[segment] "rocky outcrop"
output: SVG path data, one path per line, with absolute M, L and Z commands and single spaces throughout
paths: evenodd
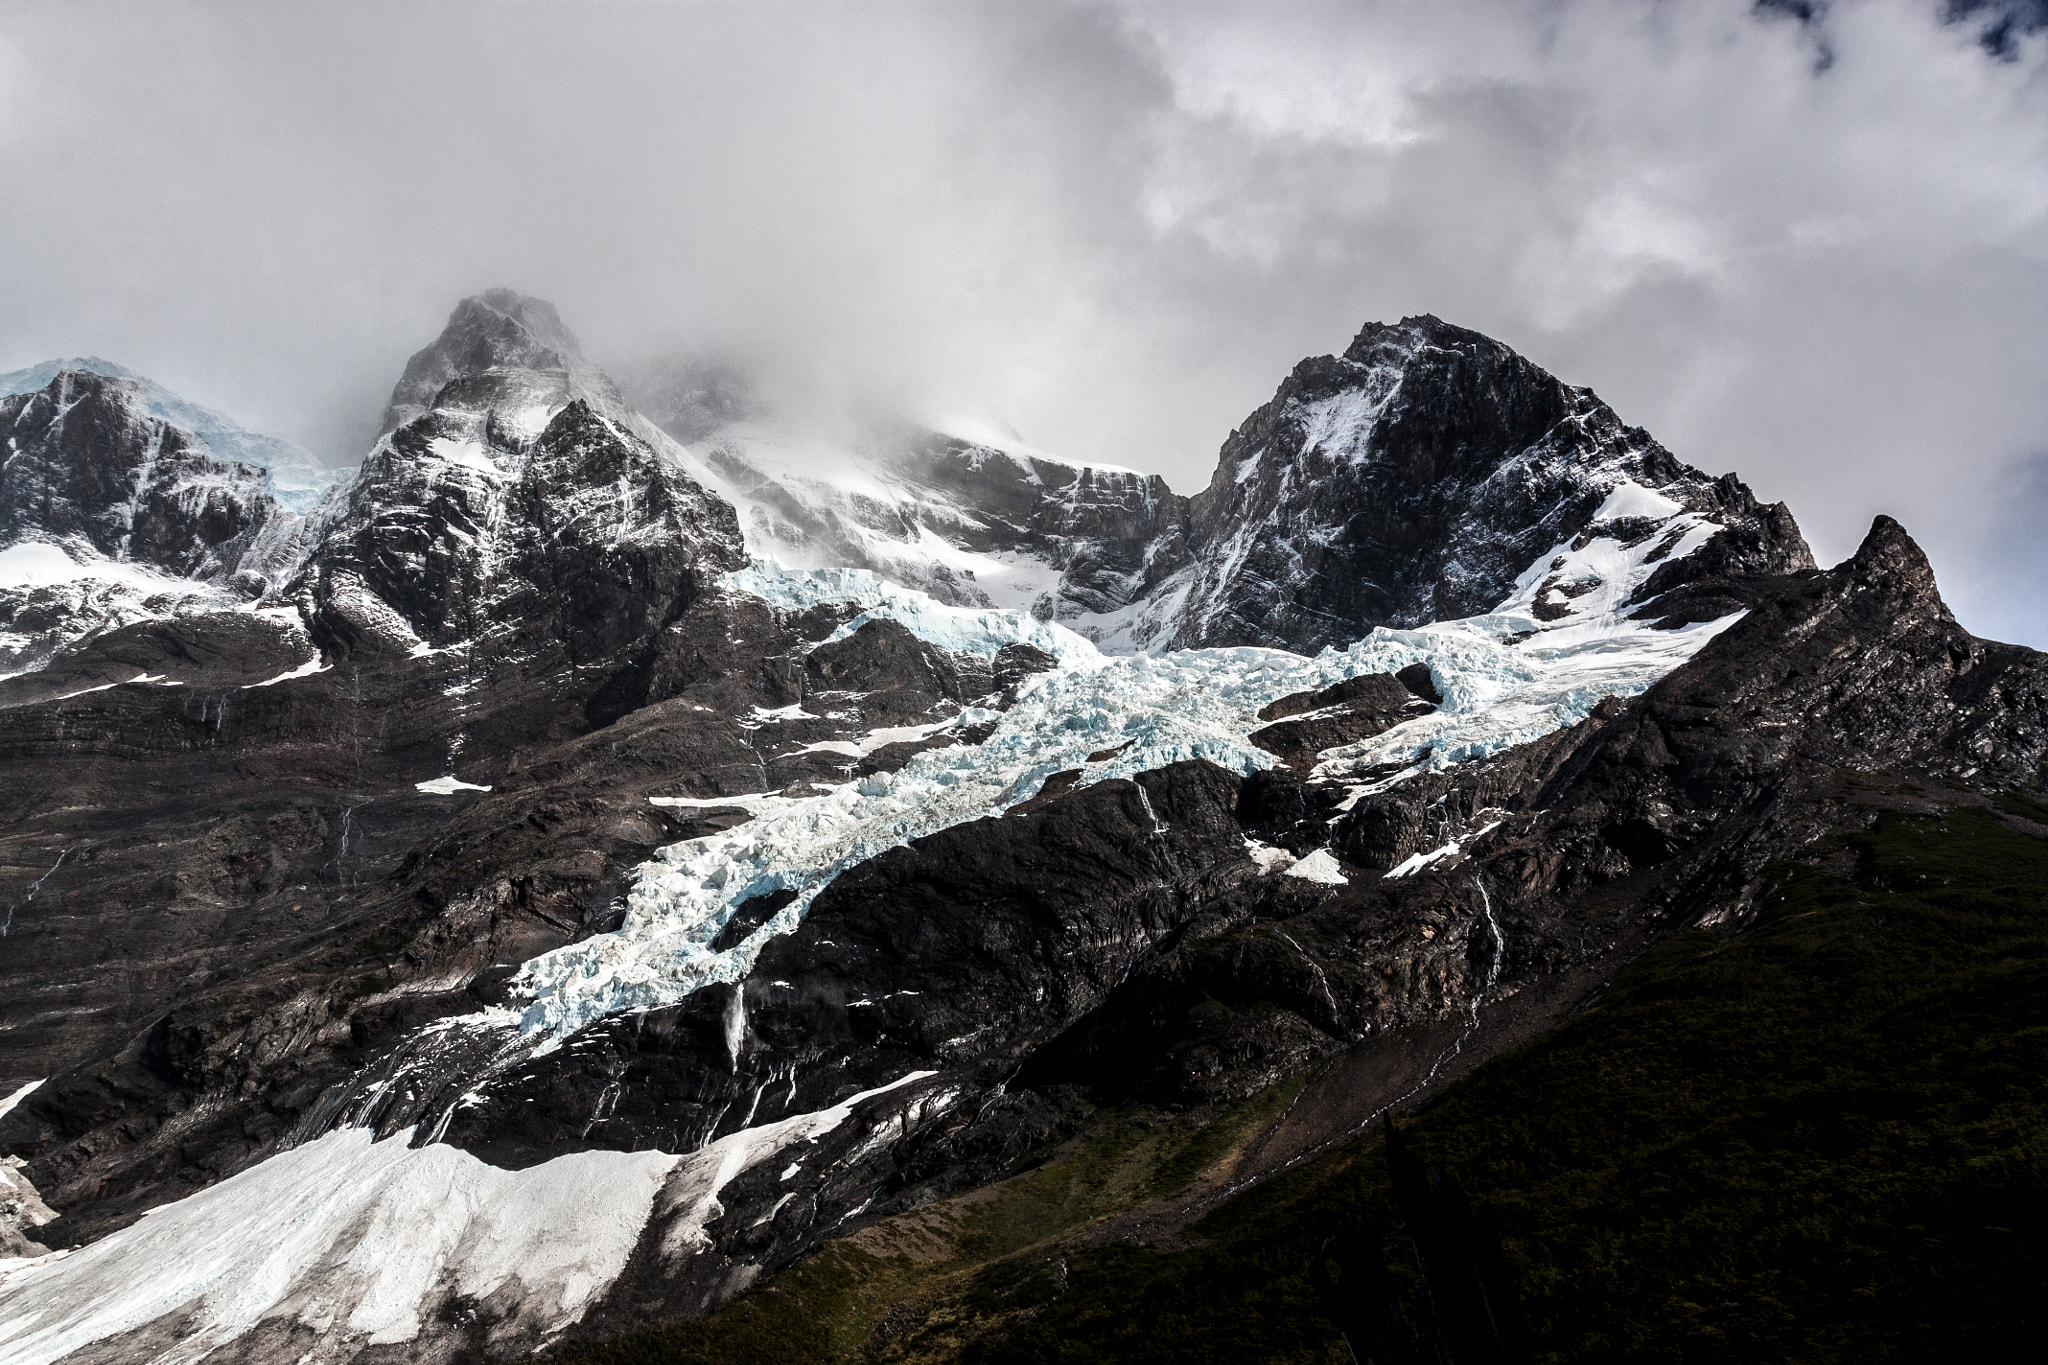
M 19 1157 L 0 1156 L 0 1259 L 45 1255 L 50 1249 L 32 1238 L 41 1227 L 57 1216 L 41 1199 L 35 1188 L 21 1172 L 25 1163 Z
M 257 571 L 236 585 L 253 595 L 264 587 L 259 541 L 279 512 L 267 489 L 263 470 L 217 458 L 197 437 L 149 414 L 134 381 L 65 369 L 37 392 L 0 399 L 0 436 L 8 455 L 0 470 L 0 546 L 25 540 L 68 541 L 109 560 L 143 566 L 176 578 L 233 582 L 248 560 Z
M 1653 588 L 1667 593 L 1686 576 L 1723 563 L 1746 577 L 1812 568 L 1811 556 L 1783 506 L 1764 507 L 1732 476 L 1717 481 L 1681 463 L 1640 428 L 1628 427 L 1588 390 L 1565 385 L 1496 341 L 1425 316 L 1365 327 L 1342 356 L 1306 359 L 1225 443 L 1212 482 L 1191 504 L 1187 540 L 1193 564 L 1172 582 L 1173 606 L 1162 615 L 1161 636 L 1177 647 L 1258 643 L 1304 652 L 1349 643 L 1377 625 L 1408 626 L 1484 613 L 1512 595 L 1522 574 L 1586 533 L 1614 489 L 1626 481 L 1725 527 L 1707 560 L 1680 560 Z

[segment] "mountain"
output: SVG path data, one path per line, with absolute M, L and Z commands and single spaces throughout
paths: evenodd
M 695 453 L 700 478 L 738 511 L 751 554 L 795 568 L 862 568 L 948 604 L 1029 610 L 1115 650 L 1131 649 L 1130 626 L 1146 594 L 1186 559 L 1182 540 L 1188 504 L 1157 477 L 1114 466 L 1081 465 L 1023 445 L 989 443 L 898 419 L 819 418 L 760 394 L 744 365 L 729 357 L 685 356 L 633 366 L 626 388 L 630 401 Z
M 1588 390 L 1563 384 L 1497 342 L 1426 316 L 1363 329 L 1342 356 L 1305 360 L 1226 443 L 1210 486 L 1191 503 L 1187 536 L 1193 562 L 1171 587 L 1170 638 L 1175 647 L 1249 643 L 1308 651 L 1379 625 L 1408 626 L 1478 614 L 1530 586 L 1525 573 L 1549 558 L 1529 607 L 1542 620 L 1568 611 L 1573 600 L 1604 585 L 1600 568 L 1581 557 L 1591 526 L 1612 525 L 1626 543 L 1686 510 L 1720 527 L 1699 553 L 1681 554 L 1659 541 L 1646 554 L 1671 563 L 1638 587 L 1628 605 L 1640 605 L 1698 574 L 1772 575 L 1815 567 L 1785 506 L 1762 507 L 1733 476 L 1715 481 L 1679 462 L 1640 428 L 1629 428 Z M 1625 484 L 1640 490 L 1617 502 L 1613 491 Z
M 551 305 L 495 290 L 461 304 L 438 340 L 412 357 L 392 395 L 380 441 L 310 529 L 308 557 L 292 589 L 318 641 L 343 657 L 381 649 L 564 650 L 572 665 L 602 666 L 621 652 L 643 652 L 700 589 L 700 574 L 740 566 L 740 542 L 732 511 L 690 480 L 684 463 L 645 440 L 609 380 L 588 363 Z
M 1563 384 L 1497 342 L 1427 316 L 1366 327 L 1343 355 L 1306 359 L 1225 444 L 1209 488 L 1187 500 L 1158 479 L 1115 467 L 1077 466 L 1029 449 L 1002 448 L 912 427 L 871 428 L 850 439 L 794 433 L 763 412 L 731 363 L 683 362 L 642 375 L 640 391 L 698 444 L 709 484 L 738 509 L 753 552 L 796 567 L 858 566 L 952 604 L 1022 607 L 1117 651 L 1253 644 L 1304 652 L 1349 644 L 1371 630 L 1481 614 L 1528 587 L 1523 573 L 1548 555 L 1550 566 L 1527 605 L 1542 620 L 1571 613 L 1570 602 L 1606 582 L 1583 552 L 1593 526 L 1615 526 L 1634 559 L 1671 560 L 1659 576 L 1635 584 L 1638 607 L 1695 577 L 1776 575 L 1815 566 L 1787 508 L 1761 505 L 1733 476 L 1716 480 L 1684 465 L 1641 429 L 1628 427 L 1589 391 Z M 1653 535 L 1683 512 L 1716 526 L 1704 554 L 1677 554 Z M 1735 600 L 1699 600 L 1689 610 L 1723 615 Z
M 267 474 L 269 494 L 283 507 L 298 514 L 310 511 L 328 487 L 339 481 L 346 473 L 322 465 L 309 452 L 281 438 L 247 430 L 229 418 L 180 397 L 147 378 L 97 356 L 49 361 L 0 376 L 0 398 L 42 390 L 61 373 L 73 372 L 129 381 L 136 401 L 147 414 L 194 437 L 218 458 L 262 470 Z
M 47 665 L 52 658 L 114 627 L 182 612 L 220 609 L 259 597 L 291 561 L 298 518 L 282 512 L 271 496 L 263 470 L 218 457 L 204 439 L 160 417 L 152 390 L 137 380 L 62 368 L 42 388 L 0 398 L 0 432 L 9 454 L 0 472 L 0 668 L 17 675 Z
M 768 1359 L 803 1339 L 822 1357 L 1031 1358 L 1034 1326 L 1111 1292 L 1067 1263 L 1172 1280 L 1206 1229 L 1356 1159 L 1364 1134 L 1573 1029 L 1635 962 L 1709 943 L 1749 953 L 1789 878 L 1862 876 L 1848 847 L 1886 818 L 1969 818 L 2021 842 L 2048 833 L 2048 657 L 1964 632 L 1904 529 L 1882 517 L 1851 560 L 1817 569 L 1788 511 L 1697 470 L 1502 345 L 1427 317 L 1367 327 L 1343 356 L 1305 360 L 1225 442 L 1209 489 L 1184 501 L 1156 479 L 899 425 L 818 439 L 706 382 L 651 417 L 589 361 L 550 305 L 500 290 L 464 301 L 398 381 L 376 447 L 309 518 L 234 502 L 287 548 L 229 595 L 68 636 L 0 690 L 0 886 L 0 1149 L 21 1159 L 12 1236 L 55 1251 L 0 1263 L 0 1338 L 17 1359 L 506 1361 L 687 1323 L 600 1349 L 598 1359 Z M 120 560 L 140 449 L 200 458 L 173 427 L 140 425 L 104 420 L 38 440 L 33 494 L 19 497 L 13 553 L 70 538 Z M 149 571 L 209 592 L 247 525 L 191 514 Z

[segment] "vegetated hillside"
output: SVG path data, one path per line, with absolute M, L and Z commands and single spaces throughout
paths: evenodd
M 2048 808 L 2015 793 L 1996 803 L 1886 775 L 1842 773 L 1830 800 L 1871 817 L 1868 829 L 1845 828 L 1775 868 L 1776 885 L 1746 929 L 1692 930 L 1647 953 L 1586 1010 L 1533 1044 L 1487 1065 L 1406 1123 L 1406 1136 L 1431 1167 L 1457 1177 L 1503 1242 L 1542 1361 L 1856 1361 L 2035 1358 L 2048 1272 Z M 583 1365 L 791 1360 L 1017 1362 L 1344 1361 L 1348 1354 L 1307 1281 L 1307 1264 L 1325 1238 L 1348 1230 L 1380 1241 L 1413 1323 L 1421 1312 L 1413 1254 L 1390 1199 L 1382 1138 L 1370 1134 L 1249 1191 L 1149 1245 L 1103 1219 L 1230 1157 L 1290 1096 L 1285 1087 L 1228 1113 L 1207 1129 L 1148 1111 L 1097 1112 L 1091 1132 L 1048 1166 L 976 1196 L 902 1216 L 825 1251 L 698 1323 L 624 1339 L 571 1358 Z

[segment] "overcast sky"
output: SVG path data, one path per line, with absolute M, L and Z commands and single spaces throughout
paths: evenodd
M 1499 337 L 1569 381 L 1587 384 L 1690 462 L 1789 501 L 1824 564 L 1849 554 L 1876 511 L 1896 514 L 1930 551 L 1952 606 L 1975 631 L 2048 647 L 2048 36 L 2012 30 L 1997 55 L 1982 41 L 1985 16 L 1944 23 L 1948 0 L 1836 0 L 1807 23 L 1733 0 L 1430 0 L 1426 3 L 687 6 L 648 4 L 53 5 L 0 3 L 0 370 L 63 354 L 97 353 L 337 461 L 358 457 L 398 371 L 463 295 L 500 283 L 552 299 L 600 363 L 713 345 L 773 355 L 929 418 L 995 424 L 1049 451 L 1156 470 L 1190 493 L 1206 482 L 1221 440 L 1303 355 L 1341 350 L 1362 322 L 1427 311 Z

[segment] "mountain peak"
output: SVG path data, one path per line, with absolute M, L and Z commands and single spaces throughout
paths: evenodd
M 1342 359 L 1360 364 L 1379 364 L 1410 358 L 1425 345 L 1457 350 L 1484 350 L 1512 356 L 1510 348 L 1484 334 L 1448 323 L 1432 314 L 1404 316 L 1396 323 L 1366 322 L 1343 353 Z
M 1718 481 L 1685 465 L 1641 429 L 1628 426 L 1590 391 L 1563 383 L 1497 340 L 1426 314 L 1363 326 L 1343 355 L 1306 358 L 1225 443 L 1209 487 L 1190 504 L 1188 543 L 1192 558 L 1171 639 L 1176 647 L 1250 643 L 1307 652 L 1357 639 L 1377 625 L 1406 627 L 1485 613 L 1542 579 L 1533 566 L 1550 563 L 1557 573 L 1596 527 L 1611 496 L 1625 485 L 1655 496 L 1647 502 L 1736 533 L 1716 556 L 1725 559 L 1739 540 L 1747 572 L 1809 567 L 1810 555 L 1789 516 L 1762 510 L 1739 481 Z M 1571 592 L 1591 591 L 1591 570 L 1530 607 L 1563 613 Z M 1665 570 L 1663 589 L 1709 562 L 1684 556 L 1686 568 Z
M 328 467 L 304 449 L 277 436 L 250 430 L 222 413 L 186 399 L 143 374 L 97 356 L 73 356 L 49 360 L 0 376 L 0 398 L 42 392 L 61 374 L 84 375 L 121 382 L 120 391 L 145 414 L 197 438 L 218 458 L 266 470 L 270 491 L 280 505 L 293 512 L 308 512 L 343 472 Z
M 111 378 L 140 379 L 138 375 L 124 367 L 95 356 L 80 357 L 74 356 L 48 360 L 26 368 L 0 375 L 0 397 L 34 392 L 47 386 L 57 375 L 67 372 L 82 372 Z
M 381 428 L 386 435 L 434 406 L 451 382 L 509 371 L 559 375 L 573 388 L 587 389 L 607 402 L 617 402 L 611 382 L 583 357 L 579 341 L 563 322 L 553 304 L 506 288 L 495 288 L 462 300 L 451 313 L 438 339 L 413 355 L 393 391 Z
M 1946 606 L 1941 601 L 1932 566 L 1921 548 L 1900 523 L 1888 515 L 1878 514 L 1852 558 L 1841 566 L 1856 582 L 1881 589 L 1901 601 L 1931 601 L 1946 615 Z

